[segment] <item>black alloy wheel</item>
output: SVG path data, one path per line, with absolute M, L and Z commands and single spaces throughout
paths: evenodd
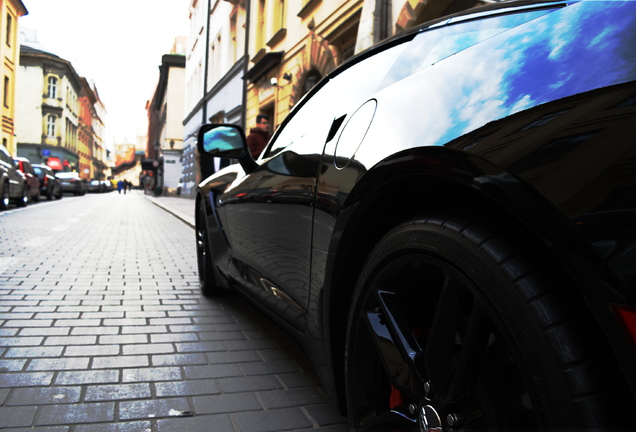
M 346 361 L 346 383 L 348 414 L 353 431 L 405 431 L 541 430 L 556 428 L 605 428 L 615 423 L 623 389 L 613 358 L 608 355 L 602 338 L 568 280 L 540 258 L 540 254 L 512 232 L 503 233 L 500 225 L 493 229 L 467 218 L 434 215 L 407 222 L 394 229 L 380 241 L 365 264 L 354 294 L 347 332 Z
M 196 238 L 197 258 L 200 287 L 202 294 L 206 296 L 217 294 L 219 290 L 216 284 L 212 260 L 211 259 L 211 250 L 207 233 L 205 211 L 201 204 L 197 207 L 196 224 Z

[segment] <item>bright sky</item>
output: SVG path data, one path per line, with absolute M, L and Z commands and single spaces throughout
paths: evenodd
M 151 98 L 158 79 L 162 54 L 169 53 L 177 36 L 189 34 L 188 7 L 191 0 L 111 0 L 107 1 L 89 0 L 22 0 L 29 13 L 18 21 L 22 27 L 37 30 L 38 42 L 49 51 L 71 62 L 79 75 L 95 81 L 99 95 L 106 108 L 107 145 L 111 147 L 114 141 L 121 142 L 125 138 L 134 143 L 138 134 L 145 135 L 147 130 L 146 101 Z

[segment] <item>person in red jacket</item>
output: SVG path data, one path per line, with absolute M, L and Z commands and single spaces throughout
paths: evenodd
M 257 115 L 255 127 L 250 129 L 250 133 L 247 137 L 247 142 L 252 158 L 256 160 L 267 144 L 271 136 L 269 129 L 269 120 L 267 116 L 263 115 Z

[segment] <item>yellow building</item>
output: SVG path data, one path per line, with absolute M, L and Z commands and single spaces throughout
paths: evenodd
M 1 31 L 0 50 L 0 56 L 2 60 L 0 64 L 0 79 L 2 79 L 2 118 L 1 141 L 13 156 L 17 155 L 14 127 L 15 121 L 15 95 L 17 70 L 19 62 L 18 19 L 28 13 L 26 8 L 21 0 L 0 0 L 0 27 Z
M 266 114 L 274 128 L 281 124 L 293 106 L 323 77 L 348 58 L 381 41 L 403 30 L 438 17 L 494 1 L 490 0 L 399 0 L 391 2 L 378 0 L 250 0 L 249 49 L 250 61 L 248 73 L 244 76 L 248 80 L 246 110 L 246 126 L 248 130 L 255 125 L 256 115 Z

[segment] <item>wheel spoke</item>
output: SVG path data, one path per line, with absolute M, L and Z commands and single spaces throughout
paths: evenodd
M 367 313 L 367 322 L 374 337 L 375 344 L 390 381 L 395 388 L 411 400 L 419 400 L 423 393 L 423 381 L 420 372 L 423 368 L 423 353 L 412 332 L 409 325 L 398 304 L 395 293 L 379 290 L 376 297 L 379 302 L 379 307 L 376 311 Z
M 454 350 L 458 319 L 458 288 L 461 283 L 454 278 L 447 275 L 444 283 L 425 350 L 424 357 L 428 377 L 436 394 L 444 394 L 451 382 L 454 371 L 452 356 Z
M 466 392 L 472 392 L 476 384 L 481 366 L 481 362 L 485 354 L 491 333 L 490 322 L 480 302 L 476 302 L 473 307 L 464 339 L 457 368 L 448 392 L 444 397 L 451 400 Z

